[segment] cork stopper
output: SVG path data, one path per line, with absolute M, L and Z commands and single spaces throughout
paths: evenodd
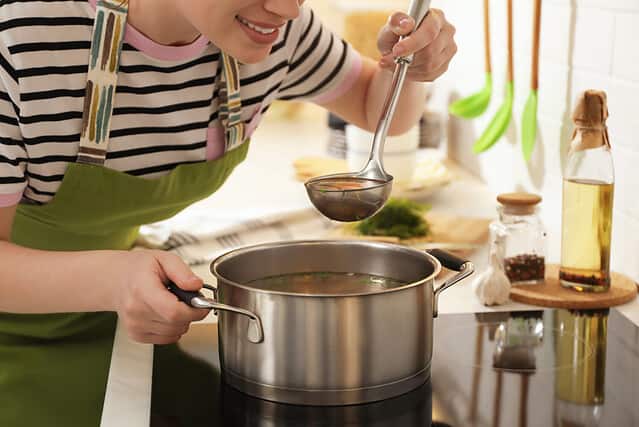
M 508 214 L 513 214 L 517 215 L 530 214 L 534 212 L 536 205 L 542 201 L 542 197 L 535 194 L 523 192 L 515 192 L 511 193 L 503 193 L 497 196 L 497 200 L 503 207 L 504 212 Z
M 573 135 L 573 149 L 580 150 L 600 147 L 605 145 L 610 147 L 606 123 L 608 117 L 607 100 L 606 92 L 591 89 L 582 93 L 578 99 L 572 117 L 575 128 Z

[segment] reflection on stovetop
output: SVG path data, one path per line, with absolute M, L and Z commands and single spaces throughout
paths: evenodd
M 223 383 L 219 368 L 216 324 L 195 324 L 177 345 L 155 347 L 154 355 L 151 418 L 152 427 L 187 426 L 193 427 L 206 426 L 359 426 L 508 427 L 639 426 L 639 329 L 615 310 L 581 311 L 545 310 L 527 312 L 442 315 L 435 321 L 434 342 L 431 381 L 405 395 L 375 403 L 338 407 L 314 407 L 289 405 L 261 400 L 244 394 Z

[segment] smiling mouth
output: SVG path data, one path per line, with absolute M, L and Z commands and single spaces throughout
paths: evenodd
M 239 16 L 236 16 L 236 19 L 243 25 L 259 33 L 264 35 L 268 35 L 273 33 L 278 29 L 276 28 L 267 28 L 258 26 L 250 22 Z

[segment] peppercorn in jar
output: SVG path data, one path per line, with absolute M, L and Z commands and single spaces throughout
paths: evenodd
M 500 204 L 498 208 L 499 218 L 491 223 L 490 228 L 493 237 L 491 241 L 496 245 L 500 246 L 496 252 L 506 275 L 513 285 L 526 284 L 537 284 L 544 280 L 545 272 L 545 245 L 546 233 L 537 213 L 537 207 L 541 200 L 540 196 L 528 193 L 519 192 L 501 194 L 496 198 Z

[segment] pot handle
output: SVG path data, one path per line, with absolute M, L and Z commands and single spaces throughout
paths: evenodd
M 179 298 L 179 300 L 194 308 L 198 308 L 220 310 L 232 312 L 249 317 L 249 324 L 247 338 L 251 343 L 259 343 L 263 341 L 264 335 L 262 324 L 260 319 L 257 315 L 250 311 L 217 302 L 217 288 L 206 284 L 203 287 L 214 292 L 214 298 L 208 298 L 198 291 L 186 291 L 180 288 L 174 282 L 169 282 L 166 286 L 169 291 Z
M 457 274 L 447 280 L 434 291 L 433 306 L 433 317 L 437 317 L 438 313 L 438 298 L 440 293 L 456 283 L 462 280 L 472 274 L 474 270 L 474 266 L 471 262 L 460 258 L 448 252 L 438 249 L 426 250 L 426 252 L 438 259 L 445 268 L 459 272 Z

